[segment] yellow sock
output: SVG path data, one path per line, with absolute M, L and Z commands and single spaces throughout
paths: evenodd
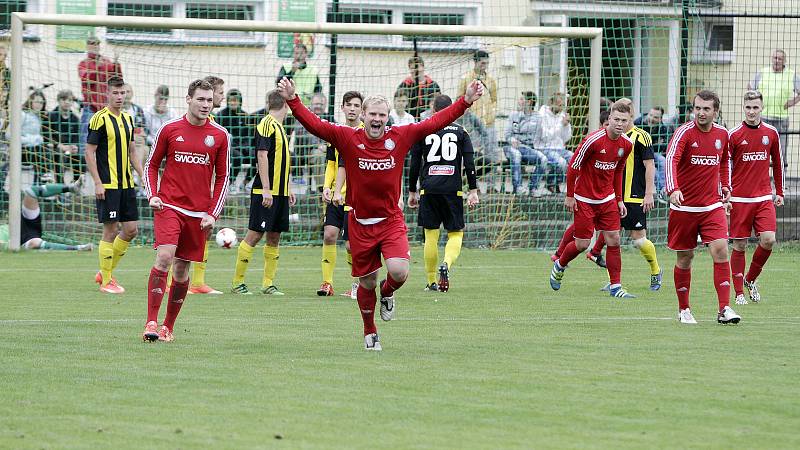
M 425 236 L 424 249 L 424 258 L 427 281 L 429 285 L 437 281 L 437 266 L 439 258 L 439 253 L 438 244 L 440 233 L 440 229 L 425 229 L 424 232 Z
M 120 260 L 126 253 L 130 243 L 129 241 L 126 241 L 117 236 L 113 242 L 113 246 L 112 271 L 116 268 Z
M 273 283 L 278 264 L 279 254 L 279 248 L 270 246 L 265 244 L 263 249 L 264 259 L 264 273 L 262 283 L 262 288 L 266 288 L 273 285 Z
M 232 286 L 235 287 L 243 283 L 244 283 L 245 275 L 249 263 L 253 253 L 253 248 L 244 241 L 242 241 L 239 245 L 237 253 L 237 263 L 236 261 L 234 276 L 232 282 Z
M 348 251 L 347 250 L 346 257 L 346 261 L 348 265 L 352 266 L 352 256 L 350 252 Z
M 112 243 L 101 240 L 99 243 L 99 266 L 102 277 L 102 285 L 105 286 L 111 279 L 113 267 L 114 248 Z
M 168 271 L 167 283 L 166 285 L 168 289 L 171 285 L 173 276 L 172 275 L 172 268 L 171 265 Z
M 208 240 L 205 244 L 204 254 L 202 262 L 196 263 L 193 264 L 193 271 L 191 279 L 191 286 L 197 287 L 205 285 L 205 275 L 208 256 L 209 249 L 209 245 Z
M 445 262 L 450 269 L 460 255 L 463 239 L 464 231 L 452 231 L 448 233 L 448 239 L 445 248 L 444 264 Z
M 641 254 L 650 266 L 651 275 L 657 275 L 660 271 L 660 267 L 657 258 L 656 249 L 654 245 L 650 240 L 645 238 L 644 243 L 640 245 L 639 250 Z
M 332 285 L 333 279 L 332 281 L 337 255 L 337 251 L 336 244 L 323 244 L 322 249 L 322 273 L 323 281 Z

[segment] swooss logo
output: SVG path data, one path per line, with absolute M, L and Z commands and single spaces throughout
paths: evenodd
M 396 164 L 393 156 L 386 158 L 366 158 L 358 157 L 358 163 L 359 169 L 363 170 L 376 171 L 390 170 L 394 168 Z

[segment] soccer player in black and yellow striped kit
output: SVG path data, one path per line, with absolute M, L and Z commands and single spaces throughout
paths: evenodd
M 347 233 L 347 211 L 351 208 L 333 201 L 337 179 L 337 173 L 340 166 L 339 153 L 334 147 L 329 146 L 327 153 L 327 163 L 322 196 L 326 206 L 323 234 L 322 257 L 321 265 L 322 269 L 322 283 L 316 294 L 320 296 L 334 296 L 333 283 L 333 275 L 336 262 L 337 252 L 336 244 L 340 234 L 342 234 L 347 252 L 347 263 L 352 265 Z M 352 127 L 364 127 L 360 119 L 362 109 L 363 97 L 358 91 L 348 91 L 343 95 L 341 109 L 344 116 L 346 125 Z M 340 196 L 344 199 L 346 188 L 345 183 L 341 182 Z M 351 288 L 345 295 L 354 297 L 356 292 Z
M 647 132 L 633 125 L 632 119 L 631 127 L 626 133 L 634 142 L 634 148 L 628 158 L 623 175 L 623 200 L 628 212 L 627 216 L 621 219 L 621 224 L 624 229 L 629 230 L 632 244 L 647 262 L 650 268 L 650 289 L 654 291 L 659 290 L 662 284 L 662 271 L 658 263 L 655 246 L 647 237 L 647 212 L 654 208 L 655 176 L 654 154 L 652 147 L 652 138 Z M 590 256 L 600 256 L 605 242 L 601 232 L 590 252 Z M 631 104 L 631 100 L 625 99 L 619 101 L 626 101 Z
M 290 188 L 289 178 L 291 167 L 288 146 L 289 141 L 282 124 L 289 110 L 288 106 L 276 89 L 268 93 L 268 113 L 257 126 L 255 147 L 258 173 L 252 187 L 248 230 L 238 249 L 237 258 L 231 291 L 236 294 L 251 294 L 245 282 L 245 274 L 254 249 L 266 232 L 266 241 L 263 249 L 264 267 L 261 293 L 269 295 L 284 295 L 273 283 L 278 264 L 280 233 L 289 230 L 289 208 L 295 204 L 295 198 Z
M 100 292 L 119 294 L 124 292 L 124 288 L 118 284 L 112 276 L 112 272 L 126 252 L 130 242 L 138 233 L 137 222 L 139 218 L 134 181 L 131 168 L 135 169 L 141 180 L 143 175 L 142 161 L 133 142 L 133 119 L 129 114 L 121 110 L 126 93 L 125 81 L 120 77 L 114 76 L 107 80 L 107 106 L 94 114 L 88 125 L 88 134 L 85 156 L 88 170 L 94 181 L 96 202 L 99 222 L 103 224 L 103 234 L 99 244 L 99 271 L 94 279 L 100 286 Z

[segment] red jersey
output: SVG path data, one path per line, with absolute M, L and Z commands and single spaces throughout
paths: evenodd
M 613 200 L 622 201 L 622 176 L 626 161 L 633 148 L 633 140 L 624 134 L 614 139 L 610 138 L 605 127 L 588 134 L 581 143 L 570 161 L 567 174 L 567 196 L 572 197 L 585 203 L 600 204 Z
M 684 199 L 681 206 L 670 205 L 671 209 L 690 212 L 705 212 L 721 207 L 721 188 L 730 188 L 728 145 L 728 134 L 725 128 L 714 123 L 709 131 L 703 132 L 694 121 L 684 124 L 676 130 L 668 147 L 666 158 L 666 186 L 668 194 L 680 189 Z
M 762 121 L 758 126 L 751 126 L 744 122 L 730 131 L 729 136 L 729 148 L 732 174 L 731 179 L 732 201 L 750 203 L 768 200 L 772 200 L 772 190 L 770 180 L 770 166 L 772 166 L 776 192 L 778 196 L 783 196 L 784 175 L 779 136 L 776 128 Z
M 193 217 L 202 217 L 205 213 L 217 219 L 221 212 L 226 197 L 230 167 L 229 154 L 231 136 L 222 126 L 211 120 L 200 126 L 191 125 L 185 116 L 166 122 L 156 134 L 155 146 L 144 167 L 146 174 L 144 185 L 148 198 L 159 197 L 166 206 Z M 158 174 L 161 162 L 166 159 L 165 166 L 159 186 Z M 213 192 L 210 189 L 213 177 Z
M 389 127 L 383 137 L 376 139 L 368 138 L 365 128 L 356 128 L 335 124 L 322 120 L 306 108 L 299 98 L 287 101 L 296 119 L 311 133 L 332 144 L 338 151 L 344 162 L 347 180 L 346 203 L 350 206 L 356 220 L 363 224 L 374 224 L 386 218 L 403 214 L 398 205 L 401 193 L 401 182 L 405 158 L 412 145 L 426 136 L 437 131 L 453 122 L 465 112 L 468 106 L 462 97 L 444 110 L 438 112 L 428 119 L 421 122 L 401 126 Z
M 95 59 L 90 57 L 81 61 L 78 66 L 79 77 L 81 81 L 81 90 L 84 104 L 87 104 L 93 108 L 95 112 L 100 110 L 106 106 L 107 102 L 107 80 L 113 76 L 117 76 L 122 77 L 122 72 L 120 64 L 116 63 L 105 57 L 101 56 Z

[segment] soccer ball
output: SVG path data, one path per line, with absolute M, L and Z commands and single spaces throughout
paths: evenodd
M 236 233 L 233 229 L 229 228 L 221 228 L 216 235 L 216 242 L 219 247 L 229 249 L 234 247 L 238 242 Z

